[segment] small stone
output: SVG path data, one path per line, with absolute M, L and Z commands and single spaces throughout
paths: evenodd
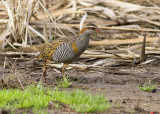
M 112 99 L 110 99 L 109 101 L 111 104 L 112 100 Z
M 127 102 L 125 101 L 121 102 L 124 104 Z
M 156 93 L 156 89 L 154 89 L 153 88 L 152 93 Z

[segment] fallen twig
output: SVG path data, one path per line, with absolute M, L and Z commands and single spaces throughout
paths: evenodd
M 136 39 L 132 39 L 118 40 L 109 40 L 95 41 L 91 41 L 89 44 L 89 46 L 95 46 L 110 45 L 115 45 L 126 44 L 141 43 L 143 42 L 143 39 L 139 38 L 134 38 Z M 154 42 L 159 39 L 156 37 L 151 37 L 153 38 L 148 38 L 147 37 L 146 42 Z

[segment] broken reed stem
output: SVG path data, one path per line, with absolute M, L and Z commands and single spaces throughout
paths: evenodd
M 21 82 L 21 81 L 17 75 L 17 72 L 21 75 L 16 69 L 15 67 L 15 75 L 22 88 L 24 91 L 24 87 L 22 83 Z
M 119 40 L 109 40 L 95 41 L 91 41 L 89 44 L 89 46 L 95 46 L 110 45 L 115 45 L 126 44 L 141 43 L 143 42 L 143 39 L 141 38 L 136 38 L 134 39 Z M 153 42 L 158 40 L 158 38 L 157 37 L 151 37 L 153 38 L 148 38 L 147 37 L 146 42 Z
M 107 58 L 117 58 L 130 59 L 135 58 L 133 56 L 125 54 L 107 54 L 95 55 L 87 54 L 83 54 L 79 57 L 82 58 L 104 58 L 102 59 Z
M 55 22 L 52 17 L 47 10 L 43 5 L 40 0 L 38 0 L 39 3 L 44 10 L 47 14 L 53 23 L 53 25 L 54 23 L 56 27 L 56 20 L 55 18 Z M 62 35 L 65 36 L 61 30 L 60 30 L 58 26 L 57 28 Z
M 46 22 L 43 22 L 43 35 L 45 39 L 45 43 L 49 43 L 47 32 L 47 29 Z
M 18 74 L 23 78 L 23 76 L 20 74 L 20 72 L 18 72 L 15 66 L 16 65 L 16 61 L 17 59 L 14 61 L 14 63 L 11 62 L 7 59 L 7 57 L 5 57 L 5 61 L 4 61 L 4 69 L 6 66 L 9 67 L 11 70 L 10 73 L 12 73 L 14 69 L 14 75 L 13 75 L 18 81 L 19 82 L 23 90 L 24 90 L 24 87 L 20 79 L 19 79 Z M 11 81 L 10 78 L 7 78 L 7 84 L 10 81 Z M 9 65 L 10 63 L 12 66 Z M 6 63 L 8 62 L 9 64 Z M 17 73 L 19 73 L 17 74 Z
M 98 26 L 99 28 L 109 30 L 119 30 L 124 31 L 137 32 L 149 32 L 160 33 L 160 30 L 148 29 L 144 28 L 138 29 L 133 29 L 120 27 L 116 26 L 118 27 L 108 27 Z M 79 26 L 79 24 L 64 24 L 71 27 L 74 27 L 78 28 Z
M 158 22 L 151 21 L 151 20 L 140 17 L 133 14 L 132 15 L 128 15 L 126 16 L 130 16 L 139 20 L 152 24 L 158 26 L 160 26 L 160 23 Z
M 145 60 L 145 52 L 146 40 L 146 36 L 147 36 L 145 31 L 144 36 L 143 43 L 141 53 L 141 62 Z
M 73 5 L 73 11 L 76 11 L 77 9 L 77 0 L 74 0 L 72 1 Z M 75 18 L 76 16 L 76 14 L 72 14 L 72 18 Z

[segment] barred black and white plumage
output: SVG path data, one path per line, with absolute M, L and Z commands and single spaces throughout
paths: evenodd
M 65 42 L 63 43 L 59 46 L 58 46 L 53 54 L 52 60 L 55 62 L 60 63 L 68 63 L 73 61 L 79 57 L 85 50 L 88 46 L 89 40 L 89 38 L 87 39 L 78 38 L 80 39 L 77 38 L 77 40 L 75 37 L 76 41 L 74 42 Z M 77 54 L 74 49 L 75 48 L 77 49 Z M 74 48 L 72 44 L 75 44 L 75 46 Z
M 57 46 L 55 53 L 54 51 L 52 59 L 54 62 L 62 63 L 65 63 L 71 60 L 75 55 L 75 54 L 72 48 L 71 44 L 65 43 L 61 44 L 58 48 Z

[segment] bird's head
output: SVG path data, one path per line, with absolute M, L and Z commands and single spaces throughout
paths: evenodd
M 84 28 L 79 32 L 79 34 L 83 34 L 90 35 L 96 32 L 98 33 L 102 33 L 104 32 L 95 25 L 91 23 L 87 24 L 86 24 Z

